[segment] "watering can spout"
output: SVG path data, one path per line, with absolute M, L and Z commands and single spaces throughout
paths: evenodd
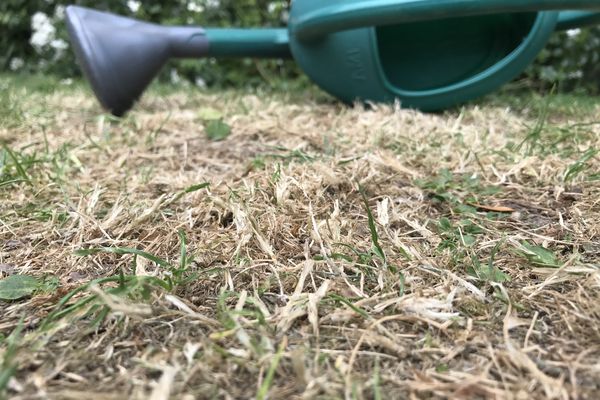
M 98 98 L 104 107 L 116 116 L 123 115 L 134 104 L 168 59 L 172 58 L 199 57 L 208 55 L 209 46 L 204 29 L 195 27 L 166 27 L 77 6 L 69 6 L 66 11 L 68 30 L 78 61 Z

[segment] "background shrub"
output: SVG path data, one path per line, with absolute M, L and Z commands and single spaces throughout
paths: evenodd
M 71 3 L 102 9 L 146 20 L 169 24 L 195 24 L 214 27 L 282 27 L 286 25 L 290 0 L 146 0 L 15 0 L 1 0 L 0 5 L 0 45 L 0 70 L 12 71 L 53 73 L 62 78 L 77 76 L 79 72 L 68 45 L 64 20 L 64 6 Z M 561 91 L 582 90 L 597 94 L 600 88 L 600 28 L 591 28 L 556 34 L 536 62 L 523 74 L 528 87 L 542 90 L 557 84 Z M 162 79 L 192 82 L 201 86 L 257 85 L 276 82 L 294 82 L 301 74 L 293 62 L 278 60 L 225 60 L 203 59 L 171 63 L 163 72 Z
M 555 34 L 548 45 L 540 54 L 535 64 L 526 71 L 525 75 L 535 88 L 547 88 L 556 84 L 559 91 L 570 91 L 577 90 L 586 91 L 593 94 L 598 94 L 600 90 L 600 27 L 585 28 Z
M 128 0 L 1 0 L 0 5 L 0 31 L 8 33 L 0 36 L 0 48 L 7 50 L 0 53 L 0 68 L 5 71 L 35 72 L 52 73 L 64 78 L 80 75 L 72 53 L 69 48 L 64 18 L 65 5 L 74 4 L 107 10 L 123 15 L 166 24 L 191 24 L 214 27 L 286 27 L 289 0 L 214 0 L 146 0 L 142 1 Z M 280 60 L 227 60 L 201 59 L 172 63 L 164 69 L 162 79 L 191 81 L 199 85 L 256 85 L 273 80 L 293 79 L 299 76 L 299 72 L 293 62 Z

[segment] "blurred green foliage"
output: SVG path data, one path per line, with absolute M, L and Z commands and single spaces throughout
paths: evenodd
M 583 91 L 593 94 L 600 94 L 600 27 L 589 28 L 557 33 L 552 38 L 549 43 L 539 56 L 535 64 L 530 67 L 524 75 L 535 89 L 547 89 L 552 86 L 556 86 L 557 91 L 561 92 L 576 91 Z
M 11 71 L 51 73 L 63 78 L 77 76 L 79 72 L 67 43 L 66 30 L 64 24 L 64 6 L 72 3 L 105 10 L 145 20 L 169 24 L 191 24 L 214 27 L 281 27 L 286 26 L 290 0 L 146 0 L 142 1 L 128 0 L 1 0 L 0 5 L 0 54 L 0 70 Z M 556 34 L 536 62 L 523 75 L 526 86 L 541 90 L 556 85 L 560 91 L 584 90 L 591 93 L 600 93 L 600 27 Z M 298 82 L 297 78 L 302 75 L 293 61 L 271 60 L 225 60 L 205 59 L 201 60 L 188 60 L 171 63 L 163 72 L 162 79 L 195 83 L 201 86 L 257 85 L 276 82 Z
M 175 25 L 194 25 L 216 27 L 286 27 L 290 0 L 147 0 L 141 1 L 113 0 L 1 0 L 0 5 L 0 36 L 0 49 L 7 49 L 0 52 L 0 70 L 8 71 L 53 73 L 64 79 L 80 75 L 71 50 L 62 48 L 68 41 L 64 19 L 64 7 L 69 4 L 77 4 L 149 21 Z M 292 80 L 301 74 L 292 60 L 267 60 L 199 59 L 173 62 L 163 70 L 162 79 L 174 81 L 189 81 L 202 86 L 255 85 Z

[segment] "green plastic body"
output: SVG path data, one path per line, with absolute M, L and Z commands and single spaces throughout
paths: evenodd
M 292 7 L 289 28 L 292 54 L 306 74 L 323 89 L 346 102 L 361 101 L 388 102 L 399 100 L 402 106 L 431 111 L 447 108 L 490 92 L 517 76 L 533 61 L 555 30 L 559 15 L 558 11 L 537 11 L 559 9 L 591 9 L 599 6 L 596 0 L 329 0 L 325 3 L 321 0 L 297 0 Z
M 245 57 L 268 58 L 292 58 L 289 41 L 288 28 L 255 29 L 208 28 L 205 33 L 210 44 L 209 55 L 215 57 L 230 57 L 234 58 Z M 557 29 L 571 29 L 600 23 L 600 12 L 576 11 L 562 11 L 559 15 Z
M 209 56 L 218 57 L 246 57 L 269 58 L 291 58 L 288 30 L 284 29 L 222 29 L 212 28 L 206 30 L 206 36 L 209 42 Z
M 206 37 L 209 43 L 209 55 L 216 57 L 293 57 L 308 76 L 325 91 L 348 103 L 356 101 L 390 102 L 399 100 L 403 106 L 429 111 L 444 109 L 488 93 L 517 76 L 532 62 L 556 29 L 567 29 L 600 21 L 600 12 L 586 11 L 600 8 L 598 0 L 297 0 L 292 5 L 288 29 L 206 29 Z
M 300 0 L 294 4 L 290 18 L 290 34 L 299 40 L 319 37 L 349 29 L 432 20 L 438 20 L 461 17 L 514 13 L 533 12 L 570 9 L 577 10 L 591 10 L 599 8 L 598 0 L 329 0 L 325 2 L 318 0 Z

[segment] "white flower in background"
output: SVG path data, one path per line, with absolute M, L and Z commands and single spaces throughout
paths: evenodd
M 571 79 L 579 79 L 583 78 L 583 71 L 579 70 L 580 71 L 574 71 L 569 73 L 568 76 Z
M 199 77 L 196 77 L 195 81 L 195 85 L 200 88 L 206 88 L 207 86 L 206 82 L 203 78 Z
M 278 11 L 281 15 L 281 21 L 285 23 L 287 23 L 289 19 L 289 13 L 286 9 L 286 5 L 285 2 L 281 1 L 273 1 L 268 4 L 267 9 L 268 13 L 273 14 L 278 13 Z
M 49 17 L 45 13 L 41 12 L 36 12 L 32 17 L 31 22 L 31 26 L 33 30 L 38 31 L 43 30 L 48 28 L 48 26 L 52 26 Z
M 569 37 L 575 37 L 577 36 L 581 33 L 581 29 L 577 28 L 575 29 L 571 29 L 566 32 Z
M 272 1 L 274 2 L 270 2 L 267 7 L 267 11 L 272 14 L 279 10 L 283 8 L 283 6 L 282 2 L 278 1 Z
M 65 19 L 65 6 L 61 5 L 57 5 L 55 9 L 54 16 L 57 20 L 61 21 Z
M 192 0 L 188 2 L 187 6 L 187 10 L 191 12 L 194 12 L 199 13 L 204 11 L 204 6 L 196 0 Z
M 55 54 L 54 59 L 58 59 L 62 57 L 65 51 L 69 46 L 67 42 L 65 40 L 61 39 L 54 39 L 50 44 L 51 47 L 55 50 Z
M 41 12 L 38 12 L 33 15 L 32 19 L 31 26 L 33 33 L 30 39 L 30 43 L 37 51 L 41 51 L 43 47 L 47 46 L 49 44 L 55 39 L 56 29 L 52 24 L 50 20 L 47 15 Z
M 23 59 L 16 57 L 11 59 L 10 64 L 9 66 L 11 71 L 16 71 L 22 68 L 25 64 Z
M 69 46 L 65 40 L 56 37 L 56 28 L 52 23 L 64 17 L 64 8 L 57 7 L 55 10 L 55 15 L 53 19 L 44 13 L 40 12 L 35 13 L 31 20 L 32 35 L 29 42 L 39 54 L 50 51 L 53 52 L 53 57 L 51 61 L 55 61 L 59 59 L 64 55 L 65 51 Z M 46 60 L 41 60 L 39 65 L 43 67 L 41 63 Z
M 127 3 L 128 8 L 134 13 L 137 13 L 141 5 L 141 3 L 140 1 L 132 0 L 128 0 Z
M 68 48 L 68 43 L 62 39 L 54 39 L 56 40 L 52 40 L 52 41 L 50 44 L 51 47 L 57 50 L 64 50 Z
M 220 0 L 205 0 L 205 4 L 207 8 L 219 8 L 221 5 Z
M 181 82 L 181 78 L 177 70 L 175 69 L 171 69 L 170 74 L 170 80 L 172 84 L 178 84 Z

